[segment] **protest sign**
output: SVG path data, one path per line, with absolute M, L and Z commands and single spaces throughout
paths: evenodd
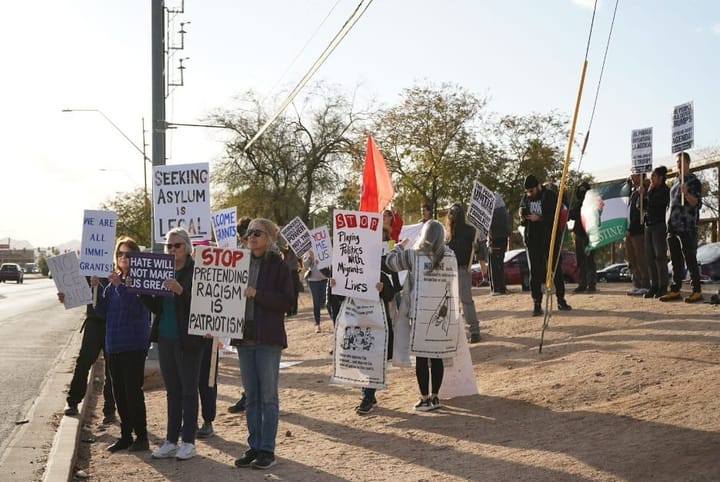
M 482 240 L 486 238 L 490 229 L 495 203 L 495 196 L 493 192 L 476 180 L 473 185 L 472 195 L 468 212 L 468 221 L 478 229 L 478 234 L 477 238 Z
M 153 167 L 153 188 L 155 235 L 155 242 L 163 243 L 168 231 L 176 227 L 182 227 L 186 229 L 191 239 L 196 240 L 210 239 L 210 176 L 208 163 L 177 165 L 162 165 Z
M 229 208 L 216 211 L 211 214 L 211 221 L 216 242 L 218 247 L 233 249 L 237 249 L 237 218 L 236 207 Z
M 342 302 L 336 322 L 334 334 L 333 367 L 331 382 L 362 387 L 381 389 L 385 387 L 386 379 L 388 330 L 385 321 L 385 313 L 384 304 L 381 300 L 371 301 L 348 297 Z
M 129 260 L 129 271 L 128 276 L 131 281 L 131 285 L 128 289 L 128 292 L 142 294 L 166 296 L 172 296 L 173 292 L 163 286 L 164 280 L 174 278 L 175 269 L 174 254 L 131 252 Z
M 410 336 L 410 355 L 434 358 L 446 358 L 455 356 L 458 342 L 459 318 L 459 305 L 457 267 L 455 255 L 447 250 L 439 266 L 432 268 L 433 261 L 428 255 L 417 254 L 411 274 L 414 278 L 415 289 L 410 302 L 410 317 L 413 321 Z
M 298 258 L 301 258 L 306 252 L 310 250 L 312 245 L 310 233 L 306 225 L 299 217 L 296 217 L 283 227 L 280 233 Z
M 382 223 L 380 214 L 367 212 L 335 210 L 333 216 L 333 241 L 332 274 L 335 284 L 332 288 L 332 293 L 335 294 L 369 300 L 379 300 L 379 295 L 376 286 L 380 279 L 380 271 L 382 248 Z
M 79 265 L 81 275 L 90 276 L 106 277 L 113 270 L 114 247 L 116 232 L 116 215 L 115 211 L 85 210 L 83 217 L 83 226 Z
M 326 226 L 321 226 L 310 231 L 311 241 L 311 248 L 315 254 L 315 258 L 318 262 L 317 268 L 321 269 L 330 267 L 332 263 L 332 245 L 328 230 Z
M 632 130 L 631 139 L 631 160 L 632 164 L 631 169 L 631 174 L 641 174 L 651 172 L 652 168 L 653 159 L 652 155 L 653 131 L 652 127 L 642 129 Z
M 203 335 L 210 334 L 215 337 L 241 339 L 243 332 L 246 300 L 245 293 L 249 278 L 250 250 L 233 250 L 216 247 L 204 247 L 198 246 L 195 253 L 191 303 L 188 334 Z
M 51 273 L 58 292 L 64 294 L 64 307 L 68 309 L 92 303 L 92 292 L 86 280 L 80 273 L 79 261 L 75 252 L 73 251 L 64 254 L 47 258 L 47 263 Z
M 672 134 L 671 151 L 673 154 L 687 150 L 693 147 L 694 143 L 694 106 L 692 101 L 674 107 L 672 123 Z

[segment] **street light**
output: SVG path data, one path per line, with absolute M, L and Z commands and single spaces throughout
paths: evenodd
M 150 211 L 148 196 L 147 179 L 147 165 L 148 161 L 152 166 L 152 161 L 146 154 L 145 149 L 146 145 L 145 140 L 145 130 L 144 117 L 142 118 L 143 140 L 143 147 L 141 148 L 127 135 L 103 112 L 98 109 L 74 109 L 66 108 L 61 111 L 65 113 L 74 112 L 94 112 L 100 114 L 106 121 L 112 125 L 114 129 L 118 132 L 143 156 L 143 165 L 145 206 L 145 210 L 151 219 L 151 235 L 150 243 L 154 243 L 154 235 L 153 237 L 154 224 L 152 220 L 152 214 Z

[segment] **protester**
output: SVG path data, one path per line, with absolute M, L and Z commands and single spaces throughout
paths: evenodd
M 427 222 L 427 221 L 432 219 L 432 210 L 429 204 L 425 203 L 424 203 L 422 204 L 421 205 L 421 218 L 420 222 L 423 223 Z
M 265 469 L 272 467 L 276 462 L 274 454 L 279 412 L 278 388 L 281 351 L 288 346 L 284 323 L 285 314 L 290 307 L 292 299 L 292 282 L 288 268 L 274 249 L 277 240 L 278 228 L 274 223 L 266 219 L 254 219 L 247 230 L 248 246 L 251 251 L 248 286 L 245 291 L 246 303 L 243 339 L 238 342 L 238 353 L 242 379 L 247 399 L 246 416 L 249 449 L 235 461 L 235 466 Z
M 576 189 L 574 202 L 569 212 L 569 219 L 574 221 L 573 230 L 575 241 L 575 249 L 579 275 L 578 286 L 574 289 L 574 293 L 589 292 L 596 292 L 596 267 L 594 250 L 589 248 L 589 240 L 588 235 L 582 223 L 581 212 L 582 205 L 586 193 L 591 187 L 588 182 L 582 181 Z
M 81 329 L 83 333 L 80 351 L 77 358 L 63 414 L 71 416 L 78 415 L 78 404 L 84 399 L 86 392 L 88 375 L 92 366 L 102 350 L 104 359 L 103 412 L 103 424 L 109 424 L 115 422 L 115 401 L 113 395 L 111 378 L 109 372 L 109 364 L 104 352 L 105 338 L 105 320 L 95 312 L 94 304 L 87 304 L 86 313 Z M 103 290 L 107 284 L 107 279 L 100 279 L 97 290 Z M 57 293 L 59 302 L 63 303 L 65 298 L 64 293 Z M 87 278 L 88 284 L 91 278 Z
M 466 222 L 464 208 L 456 202 L 449 210 L 446 223 L 446 239 L 448 247 L 454 251 L 457 260 L 459 295 L 466 327 L 469 331 L 469 343 L 478 343 L 481 339 L 478 319 L 472 294 L 472 281 L 470 267 L 476 234 L 475 228 Z
M 669 279 L 667 261 L 667 231 L 666 214 L 669 203 L 669 190 L 666 183 L 667 167 L 659 166 L 652 171 L 649 188 L 646 192 L 644 185 L 640 184 L 637 189 L 640 195 L 644 197 L 645 212 L 644 221 L 644 243 L 649 279 L 649 289 L 643 298 L 659 298 L 667 293 Z
M 539 316 L 543 314 L 542 305 L 542 285 L 545 280 L 557 199 L 557 193 L 545 186 L 540 186 L 536 177 L 531 174 L 526 177 L 524 184 L 525 193 L 520 201 L 520 223 L 524 228 L 524 242 L 526 246 L 528 261 L 530 268 L 530 279 L 531 291 L 534 304 L 533 316 Z M 564 297 L 565 291 L 562 269 L 555 269 L 554 281 L 559 310 L 571 310 Z M 559 255 L 560 241 L 562 231 L 558 229 L 554 251 L 553 261 L 555 262 Z
M 495 191 L 495 205 L 492 217 L 490 231 L 488 234 L 488 247 L 490 251 L 489 256 L 490 260 L 489 265 L 490 277 L 491 295 L 501 295 L 507 293 L 506 283 L 504 271 L 504 258 L 508 242 L 508 238 L 511 232 L 511 223 L 509 211 L 501 195 Z
M 408 240 L 406 239 L 395 245 L 393 249 L 387 254 L 386 263 L 389 269 L 396 272 L 405 270 L 409 271 L 403 290 L 403 300 L 398 315 L 398 322 L 417 323 L 426 322 L 427 320 L 414 320 L 410 318 L 410 300 L 423 291 L 422 286 L 415 286 L 412 273 L 415 269 L 417 256 L 428 255 L 432 261 L 431 271 L 439 266 L 445 255 L 452 255 L 452 251 L 445 243 L 445 231 L 442 224 L 433 220 L 428 220 L 423 226 L 419 237 L 413 248 L 407 248 Z M 421 398 L 414 406 L 414 410 L 423 411 L 433 410 L 442 407 L 438 395 L 441 387 L 444 373 L 443 359 L 439 358 L 416 357 L 416 376 Z
M 135 240 L 129 237 L 121 237 L 116 241 L 115 250 L 114 270 L 108 276 L 108 283 L 103 290 L 98 289 L 96 312 L 106 320 L 105 352 L 107 356 L 113 391 L 121 426 L 121 438 L 106 448 L 111 452 L 127 449 L 131 451 L 144 451 L 149 449 L 146 410 L 143 388 L 144 376 L 144 366 L 149 346 L 150 314 L 138 295 L 128 292 L 126 284 L 129 270 L 129 253 L 141 251 Z M 100 287 L 99 277 L 93 276 L 90 283 L 94 287 Z M 136 437 L 133 441 L 133 431 Z
M 320 334 L 321 330 L 320 325 L 322 308 L 326 306 L 326 297 L 328 277 L 324 271 L 318 268 L 319 261 L 315 258 L 315 254 L 313 250 L 309 250 L 303 257 L 303 266 L 307 269 L 306 276 L 311 293 L 313 302 L 313 313 L 315 325 L 315 332 Z
M 650 288 L 650 283 L 647 259 L 645 253 L 643 214 L 647 207 L 644 204 L 644 200 L 639 189 L 642 182 L 644 191 L 649 185 L 649 180 L 644 180 L 644 174 L 631 174 L 629 181 L 631 191 L 628 209 L 628 226 L 625 238 L 625 245 L 628 262 L 632 273 L 633 288 L 626 293 L 631 296 L 641 296 L 646 294 Z
M 699 179 L 690 170 L 690 155 L 685 152 L 677 153 L 676 160 L 678 176 L 670 189 L 670 204 L 668 220 L 668 243 L 673 271 L 673 283 L 668 293 L 660 297 L 660 301 L 669 301 L 681 299 L 681 289 L 686 267 L 689 272 L 692 286 L 692 293 L 684 299 L 688 304 L 703 300 L 701 291 L 700 272 L 696 257 L 697 245 L 697 225 L 699 221 L 699 215 L 702 204 L 702 187 Z

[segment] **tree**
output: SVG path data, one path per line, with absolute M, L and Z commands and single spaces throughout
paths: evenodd
M 241 99 L 243 107 L 232 112 L 226 111 L 215 114 L 211 119 L 235 130 L 236 136 L 226 147 L 227 157 L 216 166 L 213 180 L 223 185 L 223 193 L 217 201 L 221 205 L 239 205 L 243 215 L 254 216 L 262 214 L 283 225 L 297 215 L 308 223 L 311 212 L 330 204 L 339 192 L 351 158 L 350 151 L 365 115 L 355 111 L 352 102 L 335 90 L 319 85 L 304 98 L 301 109 L 282 114 L 245 153 L 244 147 L 269 117 L 268 111 L 251 91 Z
M 118 236 L 129 236 L 136 240 L 139 245 L 148 247 L 152 246 L 151 234 L 152 218 L 148 211 L 149 201 L 145 197 L 144 188 L 138 188 L 129 192 L 117 192 L 114 198 L 109 199 L 101 205 L 101 209 L 115 211 L 117 215 L 116 231 Z

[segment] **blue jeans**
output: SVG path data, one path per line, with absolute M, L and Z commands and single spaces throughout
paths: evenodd
M 313 308 L 314 320 L 316 325 L 320 323 L 321 308 L 326 306 L 326 301 L 327 279 L 317 281 L 308 281 L 312 296 L 313 302 Z
M 177 443 L 182 425 L 182 442 L 194 444 L 197 430 L 198 412 L 198 384 L 200 367 L 202 355 L 202 348 L 188 349 L 183 349 L 178 339 L 161 338 L 158 342 L 159 363 L 167 394 L 167 431 L 166 438 L 169 442 Z
M 244 342 L 238 347 L 238 354 L 241 371 L 241 376 L 246 397 L 246 421 L 249 435 L 247 440 L 250 448 L 259 451 L 274 453 L 279 414 L 279 399 L 278 395 L 279 369 L 282 347 L 275 345 L 256 344 Z

